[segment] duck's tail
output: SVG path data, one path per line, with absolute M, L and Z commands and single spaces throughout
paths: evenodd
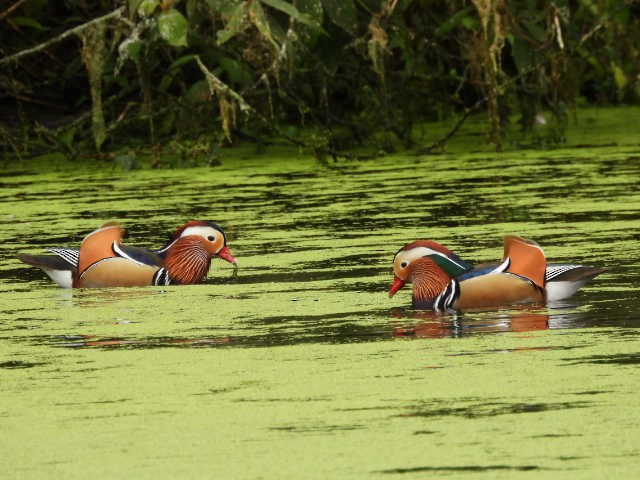
M 76 266 L 58 255 L 42 255 L 18 254 L 18 259 L 27 264 L 41 269 L 55 282 L 64 288 L 71 288 L 73 283 L 73 276 Z
M 607 269 L 596 267 L 580 265 L 568 265 L 552 264 L 547 267 L 545 275 L 546 283 L 546 298 L 548 302 L 556 301 L 566 299 L 574 294 L 587 283 L 598 275 L 608 270 Z

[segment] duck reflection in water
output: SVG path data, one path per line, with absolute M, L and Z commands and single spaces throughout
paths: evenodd
M 525 332 L 550 329 L 557 324 L 566 325 L 568 316 L 572 316 L 572 321 L 578 320 L 579 315 L 575 313 L 569 314 L 565 312 L 551 313 L 546 309 L 534 310 L 530 308 L 511 309 L 502 311 L 477 310 L 470 312 L 452 312 L 444 314 L 430 311 L 415 311 L 398 308 L 392 310 L 391 315 L 396 318 L 405 320 L 409 318 L 419 320 L 417 324 L 397 326 L 393 331 L 393 337 L 440 338 L 455 338 L 484 333 L 517 332 Z

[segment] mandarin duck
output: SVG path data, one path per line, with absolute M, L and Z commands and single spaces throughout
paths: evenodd
M 189 284 L 201 283 L 206 279 L 212 258 L 217 256 L 235 265 L 237 261 L 232 255 L 226 244 L 225 232 L 218 224 L 207 221 L 190 221 L 177 229 L 166 246 L 159 250 L 150 250 L 138 247 L 126 246 L 121 243 L 126 231 L 116 223 L 108 223 L 90 233 L 83 239 L 79 249 L 63 248 L 48 248 L 53 255 L 41 255 L 21 254 L 17 257 L 25 263 L 41 268 L 50 278 L 64 288 L 75 288 Z
M 547 264 L 542 248 L 535 242 L 515 236 L 507 236 L 504 240 L 504 255 L 501 263 L 474 267 L 445 247 L 434 241 L 419 240 L 402 247 L 394 256 L 394 280 L 389 291 L 390 298 L 407 283 L 413 283 L 412 306 L 420 310 L 431 309 L 437 312 L 478 307 L 492 307 L 517 303 L 558 301 L 569 297 L 590 280 L 606 270 L 589 266 L 569 264 Z

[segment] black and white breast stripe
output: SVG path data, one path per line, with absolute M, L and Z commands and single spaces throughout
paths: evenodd
M 436 297 L 434 301 L 433 306 L 434 311 L 439 312 L 444 312 L 450 309 L 453 309 L 453 305 L 458 298 L 460 294 L 460 289 L 459 282 L 453 278 L 446 288 Z
M 161 285 L 165 286 L 171 284 L 171 279 L 169 275 L 169 272 L 164 268 L 160 268 L 154 275 L 153 280 L 153 284 L 157 286 Z
M 66 248 L 60 248 L 54 247 L 56 248 L 48 248 L 47 251 L 55 254 L 62 258 L 70 264 L 76 268 L 78 267 L 79 263 L 79 250 Z

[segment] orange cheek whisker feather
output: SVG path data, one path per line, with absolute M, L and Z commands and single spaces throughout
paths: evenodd
M 182 284 L 187 283 L 196 283 L 204 280 L 208 272 L 210 265 L 210 258 L 206 250 L 202 247 L 198 241 L 186 237 L 177 241 L 167 256 L 165 263 L 165 267 L 168 271 L 171 278 Z
M 450 280 L 449 276 L 431 260 L 425 259 L 416 262 L 411 275 L 413 286 L 413 300 L 414 304 L 422 304 L 432 302 L 448 284 Z

